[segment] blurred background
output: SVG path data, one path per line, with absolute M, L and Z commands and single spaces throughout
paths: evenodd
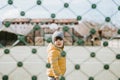
M 119 15 L 120 5 L 119 7 L 120 1 L 118 0 L 114 1 L 114 0 L 87 0 L 53 0 L 55 1 L 48 0 L 50 1 L 44 0 L 24 0 L 26 1 L 14 0 L 16 1 L 11 0 L 5 1 L 7 0 L 1 0 L 0 7 L 0 20 L 1 24 L 0 31 L 0 36 L 2 36 L 0 39 L 2 45 L 6 46 L 7 45 L 14 45 L 14 43 L 18 38 L 16 36 L 21 35 L 25 36 L 25 41 L 31 45 L 47 45 L 46 41 L 50 42 L 49 41 L 52 33 L 59 28 L 65 32 L 65 39 L 66 45 L 76 45 L 76 42 L 79 40 L 74 37 L 80 38 L 84 41 L 84 45 L 89 45 L 93 46 L 98 45 L 100 46 L 102 42 L 101 40 L 110 39 L 110 46 L 119 46 L 119 43 L 116 43 L 116 41 L 119 42 L 119 36 L 117 33 L 119 29 L 120 25 L 119 20 L 120 22 Z M 32 28 L 36 26 L 38 29 Z M 67 32 L 63 30 L 68 29 Z M 105 4 L 108 3 L 107 5 Z

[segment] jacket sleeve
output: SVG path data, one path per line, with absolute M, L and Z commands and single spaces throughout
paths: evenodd
M 50 59 L 51 68 L 53 72 L 55 77 L 57 77 L 61 75 L 62 74 L 58 64 L 59 54 L 59 52 L 57 51 L 51 51 L 49 55 L 50 55 L 49 58 L 50 56 L 49 61 Z

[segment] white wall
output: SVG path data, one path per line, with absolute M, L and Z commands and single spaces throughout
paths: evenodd
M 94 80 L 118 80 L 118 76 L 120 76 L 120 62 L 117 58 L 116 60 L 116 53 L 117 55 L 120 51 L 120 50 L 116 48 L 105 47 L 87 47 L 71 46 L 67 47 L 66 45 L 65 50 L 67 53 L 67 70 L 65 75 L 66 79 L 67 80 L 88 80 L 89 77 L 92 76 L 94 77 Z M 0 80 L 2 80 L 2 76 L 5 75 L 9 75 L 9 80 L 32 80 L 30 76 L 37 75 L 38 79 L 39 80 L 47 80 L 46 69 L 45 64 L 46 66 L 47 55 L 46 50 L 46 46 L 42 47 L 38 46 L 15 46 L 17 47 L 7 48 L 10 49 L 10 54 L 4 54 L 4 49 L 0 49 Z M 106 70 L 103 68 L 104 64 L 109 64 L 110 66 L 109 70 Z M 17 62 L 18 62 L 21 61 L 23 62 L 23 67 L 17 67 Z M 74 64 L 80 64 L 80 70 L 75 70 L 74 66 L 76 65 Z M 97 53 L 95 58 L 90 57 L 90 53 L 93 52 Z M 31 50 L 33 49 L 34 48 L 38 49 L 36 54 L 32 54 Z

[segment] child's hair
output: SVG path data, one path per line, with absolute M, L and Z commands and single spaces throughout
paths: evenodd
M 63 40 L 63 38 L 62 38 L 58 36 L 54 38 L 54 41 L 61 40 Z

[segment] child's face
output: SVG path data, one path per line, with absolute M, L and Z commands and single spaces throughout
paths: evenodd
M 57 38 L 56 37 L 54 44 L 58 47 L 63 47 L 63 43 L 64 43 L 63 39 Z

